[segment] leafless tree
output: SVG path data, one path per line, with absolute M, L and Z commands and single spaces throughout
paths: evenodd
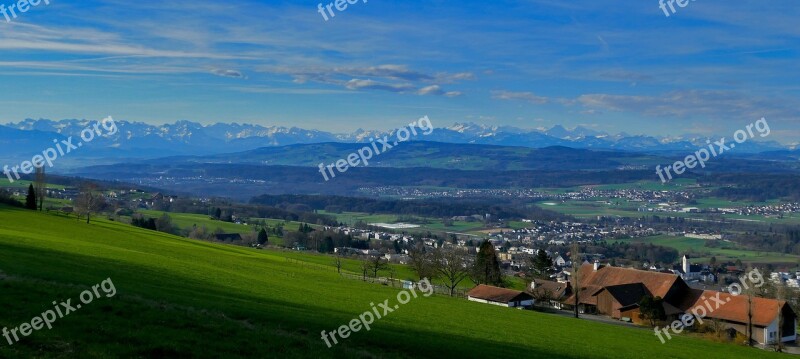
M 396 268 L 391 266 L 389 266 L 388 268 L 390 283 L 391 281 L 393 288 L 395 285 L 395 279 L 397 272 Z
M 409 264 L 414 272 L 418 274 L 419 280 L 427 278 L 431 279 L 435 277 L 436 273 L 436 265 L 433 251 L 427 249 L 422 243 L 418 243 L 413 248 L 409 249 L 408 255 L 410 260 Z
M 363 281 L 367 281 L 367 275 L 369 272 L 371 268 L 371 263 L 369 259 L 370 258 L 364 258 L 361 262 L 362 277 Z
M 552 290 L 545 288 L 541 287 L 537 287 L 530 291 L 532 296 L 537 303 L 544 303 L 549 306 L 551 301 L 553 300 L 555 296 Z
M 337 273 L 341 274 L 341 271 L 343 263 L 343 259 L 340 251 L 336 251 L 335 254 L 334 260 L 334 264 L 337 270 Z
M 716 318 L 712 318 L 709 322 L 709 327 L 714 334 L 718 339 L 721 339 L 724 332 L 725 332 L 726 326 Z
M 378 272 L 385 269 L 389 267 L 388 263 L 382 258 L 378 256 L 374 256 L 369 259 L 370 270 L 373 274 L 373 278 L 377 278 L 378 274 Z
M 80 192 L 74 202 L 74 204 L 76 211 L 79 215 L 86 215 L 87 224 L 90 223 L 91 214 L 100 210 L 104 203 L 104 198 L 101 193 L 98 192 L 98 186 L 92 183 L 86 183 L 81 186 Z
M 748 319 L 746 331 L 747 331 L 747 341 L 746 346 L 752 346 L 752 334 L 753 324 L 752 326 L 753 309 L 752 298 L 755 292 L 755 290 L 752 285 L 744 285 L 745 289 L 743 291 L 747 298 L 747 317 Z M 748 274 L 753 270 L 752 267 L 748 267 Z
M 444 248 L 440 247 L 434 251 L 435 267 L 437 273 L 446 280 L 446 285 L 449 290 L 450 296 L 454 296 L 456 287 L 470 274 L 470 269 L 466 253 L 462 250 L 455 247 Z
M 575 300 L 574 307 L 574 317 L 579 319 L 579 302 L 580 304 L 579 295 L 581 290 L 580 283 L 579 271 L 582 263 L 580 257 L 579 250 L 579 246 L 577 242 L 574 242 L 571 246 L 571 251 L 570 255 L 572 263 L 572 271 L 571 276 L 574 293 Z
M 773 347 L 776 352 L 782 352 L 785 348 L 782 341 L 783 334 L 784 318 L 781 304 L 777 304 L 778 306 L 778 311 L 779 319 L 778 323 L 777 340 Z M 786 300 L 786 287 L 782 281 L 777 284 L 776 293 L 776 299 L 781 301 Z
M 43 211 L 43 206 L 44 200 L 46 196 L 46 184 L 45 169 L 43 165 L 35 168 L 35 176 L 34 185 L 37 202 L 39 211 Z

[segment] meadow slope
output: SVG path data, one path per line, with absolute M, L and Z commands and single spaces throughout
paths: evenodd
M 439 296 L 419 297 L 372 325 L 372 331 L 356 333 L 330 350 L 320 338 L 321 330 L 331 331 L 370 308 L 370 303 L 395 302 L 398 289 L 341 278 L 333 271 L 312 269 L 287 263 L 280 253 L 205 243 L 100 220 L 88 225 L 75 219 L 0 207 L 0 296 L 4 310 L 0 327 L 15 327 L 52 307 L 51 302 L 77 298 L 81 291 L 110 277 L 118 292 L 115 297 L 99 299 L 55 323 L 53 329 L 39 331 L 11 346 L 0 337 L 0 358 L 223 357 L 342 357 L 459 357 L 463 358 L 517 356 L 543 358 L 680 358 L 715 357 L 738 358 L 779 357 L 776 353 L 690 338 L 676 338 L 663 346 L 649 330 L 633 329 L 532 312 L 490 306 Z

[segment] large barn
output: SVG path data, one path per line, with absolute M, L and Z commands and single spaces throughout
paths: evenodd
M 678 275 L 624 268 L 586 264 L 579 269 L 580 288 L 578 305 L 581 312 L 603 315 L 616 319 L 628 319 L 639 324 L 645 324 L 639 317 L 639 304 L 644 296 L 661 297 L 668 321 L 676 320 L 698 306 L 704 305 L 708 298 L 715 297 L 721 298 L 725 304 L 706 311 L 706 320 L 716 320 L 732 330 L 745 335 L 748 321 L 748 305 L 746 296 L 737 296 L 727 293 L 692 289 Z M 781 331 L 781 342 L 791 342 L 796 340 L 797 315 L 785 301 L 752 297 L 753 331 L 752 339 L 761 344 L 774 343 L 778 341 L 779 326 L 783 323 Z M 561 302 L 566 306 L 574 307 L 576 300 L 575 292 Z

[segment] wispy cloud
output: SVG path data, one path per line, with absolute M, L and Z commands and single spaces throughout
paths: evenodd
M 515 92 L 499 90 L 497 91 L 492 91 L 492 98 L 496 99 L 505 100 L 520 100 L 525 101 L 536 104 L 545 104 L 550 102 L 550 99 L 546 97 L 536 95 L 531 92 Z
M 471 74 L 467 73 L 450 74 L 446 73 L 429 74 L 412 70 L 407 65 L 376 65 L 378 66 L 355 67 L 321 67 L 301 68 L 266 66 L 258 69 L 266 73 L 290 75 L 296 84 L 304 84 L 311 82 L 321 84 L 341 86 L 353 90 L 377 90 L 398 93 L 415 93 L 419 95 L 437 95 L 449 97 L 456 97 L 462 95 L 461 91 L 444 91 L 440 85 L 433 82 L 442 81 L 454 82 L 460 80 L 468 80 L 474 78 Z
M 211 70 L 211 73 L 217 76 L 244 79 L 248 78 L 241 72 L 236 70 L 226 69 L 216 69 L 216 68 Z
M 378 90 L 401 93 L 410 91 L 414 89 L 414 86 L 407 84 L 394 84 L 378 82 L 379 81 L 357 79 L 353 79 L 346 82 L 345 87 L 352 90 L 358 90 L 367 89 Z
M 462 95 L 464 93 L 457 91 L 443 91 L 439 85 L 430 85 L 432 86 L 427 86 L 420 89 L 417 92 L 418 95 L 439 95 L 449 97 L 457 97 Z
M 787 119 L 800 119 L 800 109 L 787 107 L 784 99 L 758 97 L 737 92 L 713 90 L 688 90 L 686 91 L 673 91 L 656 96 L 634 95 L 588 94 L 579 96 L 575 102 L 590 110 L 600 110 L 624 112 L 630 112 L 638 115 L 671 118 L 700 118 L 721 119 L 756 118 L 764 116 L 771 116 Z

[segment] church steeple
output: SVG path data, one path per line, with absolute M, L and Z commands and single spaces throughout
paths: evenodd
M 682 257 L 682 268 L 684 273 L 689 273 L 690 267 L 687 254 Z

